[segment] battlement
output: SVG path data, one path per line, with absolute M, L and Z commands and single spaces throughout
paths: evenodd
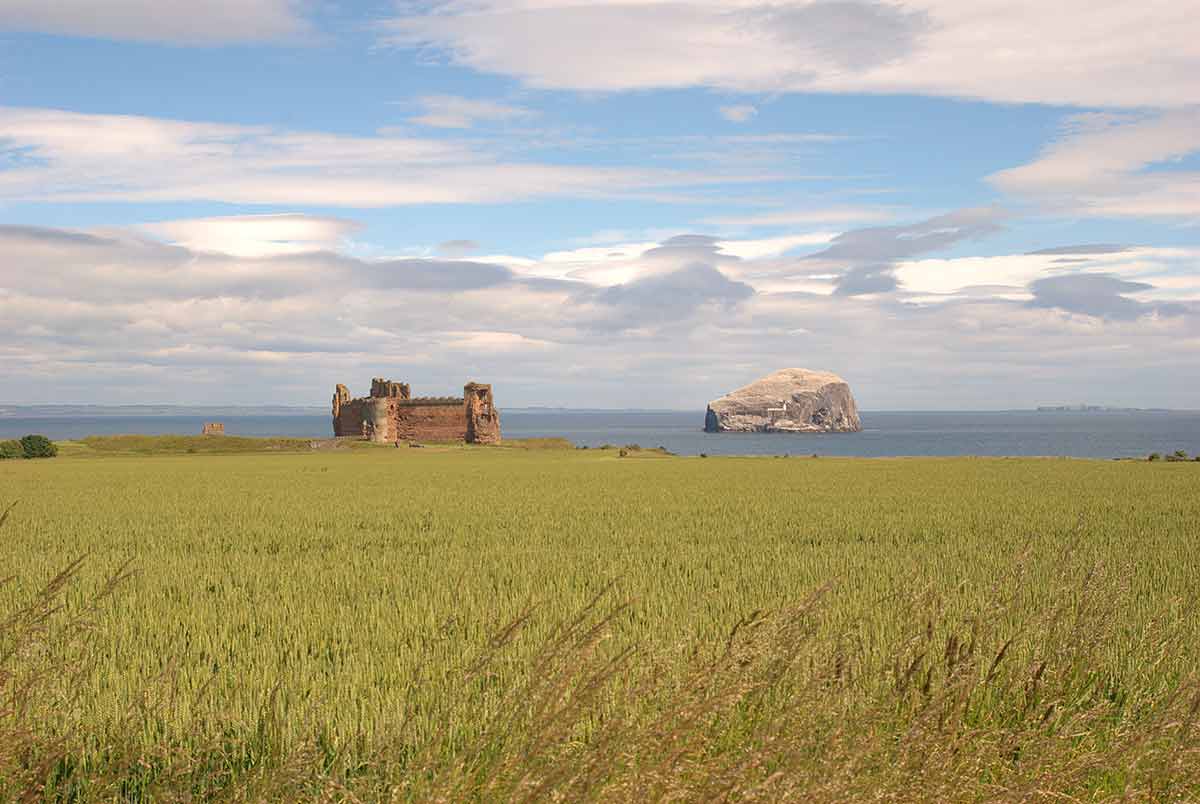
M 494 405 L 491 386 L 472 382 L 465 385 L 463 397 L 412 397 L 409 384 L 373 377 L 369 396 L 352 398 L 346 385 L 337 384 L 332 404 L 333 429 L 335 437 L 359 437 L 382 443 L 397 443 L 403 441 L 460 441 L 485 444 L 497 443 L 500 439 L 499 414 Z
M 462 406 L 465 401 L 463 397 L 418 397 L 412 398 L 397 400 L 395 404 L 403 406 L 436 405 Z
M 411 398 L 410 386 L 406 383 L 393 382 L 382 378 L 373 378 L 370 394 L 371 398 L 397 398 L 407 400 Z

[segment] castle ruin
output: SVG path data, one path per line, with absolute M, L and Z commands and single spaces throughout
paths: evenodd
M 377 443 L 398 443 L 404 441 L 456 441 L 480 444 L 494 444 L 500 441 L 499 412 L 495 409 L 491 384 L 467 383 L 462 397 L 412 397 L 409 384 L 373 378 L 369 397 L 352 398 L 346 385 L 338 384 L 332 402 L 334 436 L 365 438 Z

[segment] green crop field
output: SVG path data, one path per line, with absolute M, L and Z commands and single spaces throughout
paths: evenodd
M 308 450 L 288 444 L 275 453 L 155 455 L 138 445 L 108 448 L 67 445 L 54 460 L 0 462 L 0 511 L 15 503 L 0 532 L 0 638 L 0 797 L 70 800 L 804 800 L 1189 799 L 1200 797 L 1200 464 L 1014 459 L 681 458 L 611 450 L 467 448 Z M 54 576 L 82 557 L 68 578 Z

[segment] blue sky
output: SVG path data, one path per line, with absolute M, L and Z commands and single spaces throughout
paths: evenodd
M 1077 401 L 1200 409 L 1200 15 L 1186 4 L 1064 3 L 836 0 L 455 0 L 369 3 L 272 0 L 0 0 L 0 371 L 4 402 L 319 403 L 337 381 L 356 389 L 378 374 L 411 381 L 418 392 L 445 393 L 472 378 L 496 383 L 500 403 L 690 408 L 784 365 L 834 370 L 850 381 L 863 408 L 1002 408 Z

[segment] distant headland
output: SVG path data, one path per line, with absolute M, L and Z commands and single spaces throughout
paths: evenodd
M 1108 413 L 1119 412 L 1123 413 L 1144 412 L 1170 412 L 1170 409 L 1109 406 L 1086 404 L 1075 404 L 1071 405 L 1042 405 L 1035 408 L 1036 412 L 1071 412 L 1094 413 Z

